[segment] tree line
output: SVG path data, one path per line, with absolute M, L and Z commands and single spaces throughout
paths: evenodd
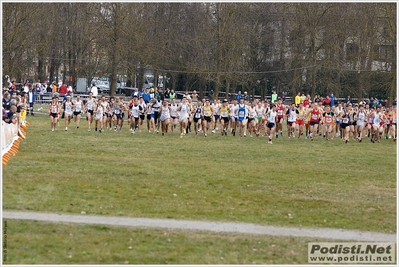
M 349 95 L 360 98 L 371 96 L 386 97 L 396 97 L 396 3 L 243 3 L 126 3 L 122 2 L 96 3 L 3 3 L 3 75 L 9 75 L 18 81 L 29 79 L 54 81 L 60 79 L 74 86 L 78 77 L 90 78 L 105 76 L 110 77 L 111 95 L 115 94 L 116 84 L 120 76 L 125 77 L 131 85 L 135 80 L 138 85 L 143 83 L 143 74 L 146 67 L 151 67 L 156 81 L 159 75 L 168 77 L 168 86 L 176 90 L 198 90 L 201 95 L 208 91 L 232 93 L 247 90 L 249 95 L 268 95 L 274 90 L 294 95 L 298 92 L 326 95 L 332 92 L 339 97 Z

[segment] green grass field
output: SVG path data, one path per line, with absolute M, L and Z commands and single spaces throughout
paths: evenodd
M 284 137 L 273 140 L 273 145 L 269 145 L 266 138 L 222 136 L 218 134 L 209 134 L 207 138 L 190 134 L 181 139 L 177 132 L 163 136 L 146 132 L 130 134 L 126 123 L 122 132 L 107 131 L 103 134 L 93 131 L 87 133 L 86 120 L 82 121 L 80 130 L 72 122 L 68 132 L 64 132 L 64 119 L 55 132 L 51 132 L 49 118 L 42 116 L 28 117 L 30 125 L 27 131 L 27 139 L 21 142 L 19 152 L 3 169 L 3 210 L 25 210 L 79 214 L 83 211 L 92 214 L 163 218 L 248 222 L 269 225 L 338 228 L 396 233 L 396 144 L 391 140 L 383 140 L 377 145 L 366 140 L 362 143 L 350 142 L 346 144 L 340 140 L 326 141 L 317 137 L 314 142 L 303 139 L 290 139 Z M 276 261 L 271 257 L 265 257 L 260 262 L 294 263 L 301 260 Z M 220 263 L 213 258 L 202 262 L 200 258 L 191 262 L 202 263 L 209 262 Z M 35 261 L 33 255 L 17 262 Z M 183 262 L 187 259 L 177 256 L 172 262 Z M 245 262 L 253 262 L 249 254 Z M 156 236 L 157 230 L 147 230 Z M 31 223 L 27 223 L 29 230 L 34 228 Z M 25 242 L 22 237 L 18 244 Z M 148 263 L 154 261 L 141 259 Z M 189 238 L 185 233 L 179 234 Z M 254 241 L 259 237 L 251 237 Z M 234 263 L 241 261 L 229 260 Z
M 269 237 L 252 235 L 178 231 L 159 229 L 130 228 L 92 225 L 57 224 L 29 221 L 7 220 L 8 245 L 7 250 L 7 263 L 12 264 L 281 264 L 289 262 L 293 264 L 307 263 L 307 242 L 325 242 L 329 240 L 304 238 L 284 237 Z

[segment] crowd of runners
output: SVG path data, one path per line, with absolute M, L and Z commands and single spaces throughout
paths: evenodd
M 118 132 L 122 131 L 125 121 L 129 122 L 126 127 L 132 134 L 139 132 L 160 133 L 164 135 L 168 133 L 179 132 L 181 138 L 190 133 L 207 137 L 209 133 L 245 137 L 267 137 L 270 145 L 274 138 L 280 138 L 284 136 L 291 138 L 304 138 L 312 141 L 317 138 L 328 140 L 341 139 L 346 142 L 353 141 L 361 142 L 365 138 L 370 138 L 371 142 L 379 142 L 383 138 L 396 140 L 396 105 L 389 107 L 379 106 L 371 107 L 367 104 L 340 103 L 335 106 L 331 106 L 322 102 L 304 103 L 284 105 L 280 97 L 272 103 L 261 100 L 250 101 L 246 99 L 233 100 L 229 103 L 226 99 L 222 100 L 216 99 L 211 103 L 209 99 L 204 99 L 194 102 L 187 94 L 178 104 L 175 98 L 171 100 L 163 100 L 159 98 L 153 98 L 147 103 L 140 97 L 134 97 L 128 102 L 119 97 L 107 97 L 103 95 L 98 101 L 91 93 L 86 101 L 82 101 L 79 95 L 74 99 L 70 96 L 60 103 L 58 97 L 54 96 L 48 110 L 51 121 L 51 130 L 54 131 L 59 123 L 60 113 L 65 119 L 65 132 L 73 120 L 77 128 L 81 127 L 81 115 L 86 113 L 87 130 L 102 133 L 107 130 Z M 283 133 L 283 126 L 286 122 L 287 133 Z

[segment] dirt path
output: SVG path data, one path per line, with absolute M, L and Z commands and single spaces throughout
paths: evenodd
M 366 232 L 354 230 L 333 229 L 327 228 L 307 228 L 285 227 L 259 225 L 248 223 L 221 222 L 166 219 L 138 218 L 84 215 L 73 215 L 49 213 L 8 211 L 3 211 L 2 215 L 3 219 L 12 219 L 31 220 L 60 223 L 96 224 L 118 226 L 166 228 L 176 230 L 190 230 L 220 232 L 229 232 L 250 234 L 263 235 L 284 236 L 307 237 L 342 240 L 365 241 L 396 242 L 397 239 L 396 234 L 390 234 L 371 232 Z

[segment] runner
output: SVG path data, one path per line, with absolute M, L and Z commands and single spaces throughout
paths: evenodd
M 344 134 L 343 137 L 345 142 L 348 143 L 349 141 L 350 136 L 350 132 L 351 118 L 353 118 L 353 116 L 351 114 L 351 107 L 348 105 L 346 105 L 344 109 L 340 114 L 340 119 L 342 120 L 341 127 L 342 130 Z
M 373 126 L 373 132 L 371 141 L 374 143 L 376 140 L 379 144 L 383 130 L 385 128 L 383 128 L 385 117 L 385 116 L 382 111 L 380 105 L 378 105 L 376 111 L 374 115 L 373 123 L 372 128 Z
M 268 135 L 269 140 L 268 141 L 269 144 L 272 144 L 272 139 L 275 134 L 277 119 L 277 108 L 275 104 L 271 104 L 271 108 L 266 114 L 267 121 L 266 128 L 267 126 L 266 130 Z
M 74 121 L 75 122 L 77 126 L 75 127 L 79 128 L 81 116 L 82 111 L 83 107 L 83 101 L 81 99 L 80 95 L 78 95 L 76 100 L 73 104 L 75 108 L 74 109 L 73 113 Z
M 200 101 L 197 102 L 197 107 L 195 109 L 193 118 L 194 126 L 194 130 L 196 135 L 198 135 L 199 130 L 202 122 L 203 116 L 202 118 L 203 110 L 202 102 Z
M 221 106 L 220 111 L 221 116 L 222 132 L 221 130 L 222 136 L 227 136 L 227 131 L 229 122 L 229 118 L 230 110 L 227 99 L 224 99 Z
M 145 117 L 145 115 L 147 107 L 145 102 L 142 96 L 141 98 L 140 96 L 139 101 L 139 121 L 138 126 L 137 128 L 139 132 L 141 132 L 141 128 L 143 124 Z
M 108 119 L 107 112 L 110 111 L 110 107 L 109 103 L 106 98 L 105 95 L 102 95 L 101 98 L 101 102 L 100 104 L 102 105 L 103 109 L 102 126 L 101 133 L 103 132 L 107 125 Z
M 234 99 L 232 102 L 232 104 L 230 106 L 230 124 L 231 132 L 235 137 L 236 127 L 236 122 L 237 118 L 236 116 L 238 108 L 237 100 Z
M 120 97 L 116 97 L 115 100 L 115 102 L 113 106 L 113 116 L 112 120 L 113 120 L 115 126 L 114 129 L 115 132 L 119 132 L 121 130 L 121 126 L 123 118 L 122 117 L 123 105 L 121 101 L 120 102 Z M 97 132 L 97 127 L 96 130 Z
M 318 129 L 319 119 L 321 116 L 319 108 L 317 104 L 318 103 L 312 103 L 312 108 L 308 110 L 308 114 L 310 114 L 309 126 L 310 130 L 310 137 L 311 141 L 313 141 L 316 135 L 317 129 Z
M 68 126 L 73 115 L 73 108 L 74 106 L 72 101 L 71 100 L 71 96 L 67 96 L 67 97 L 63 104 L 64 104 L 65 122 L 65 131 L 68 131 Z
M 395 104 L 393 107 L 392 105 L 391 116 L 390 115 L 391 122 L 390 135 L 393 136 L 393 141 L 396 142 L 397 132 L 396 134 L 397 126 L 396 128 L 397 120 L 397 107 Z
M 287 133 L 289 138 L 293 137 L 293 138 L 295 137 L 294 132 L 295 134 L 296 124 L 297 110 L 295 106 L 295 103 L 291 103 L 291 105 L 289 109 L 288 108 L 286 112 L 287 120 Z
M 257 133 L 257 126 L 258 120 L 256 119 L 257 113 L 256 107 L 254 101 L 250 103 L 250 104 L 248 107 L 248 122 L 247 122 L 249 134 L 250 134 L 250 137 L 253 137 L 252 132 L 256 135 Z
M 324 109 L 323 118 L 324 129 L 325 139 L 328 140 L 330 134 L 332 135 L 331 140 L 334 140 L 334 135 L 333 131 L 335 128 L 335 113 L 330 110 L 330 106 L 326 105 Z
M 208 99 L 207 98 L 204 106 L 202 110 L 203 111 L 202 128 L 203 132 L 205 137 L 207 137 L 207 133 L 209 129 L 212 119 L 213 109 L 211 105 L 210 104 L 210 100 Z
M 134 101 L 130 110 L 130 123 L 131 121 L 130 130 L 133 135 L 138 127 L 138 126 L 140 118 L 140 108 L 138 99 L 135 97 L 134 96 Z
M 277 106 L 277 121 L 276 134 L 276 138 L 278 138 L 278 136 L 279 132 L 282 137 L 283 135 L 282 128 L 284 119 L 284 115 L 286 111 L 285 108 L 285 107 L 282 103 L 282 99 L 280 98 L 278 98 L 276 108 Z
M 52 131 L 55 131 L 55 128 L 57 125 L 59 115 L 60 107 L 57 101 L 57 98 L 53 96 L 51 104 L 49 106 L 48 113 L 49 113 L 51 125 Z
M 156 97 L 158 98 L 154 98 L 154 104 L 152 106 L 152 111 L 154 115 L 153 114 L 154 123 L 156 131 L 156 133 L 159 133 L 160 124 L 159 121 L 160 114 L 159 110 L 162 104 L 161 99 L 160 101 L 160 96 Z
M 218 99 L 214 99 L 216 100 L 212 103 L 213 113 L 213 119 L 214 123 L 212 133 L 216 133 L 216 132 L 218 129 L 218 125 L 220 122 L 220 106 L 221 108 L 220 100 Z
M 299 107 L 296 111 L 296 129 L 298 133 L 298 139 L 303 133 L 303 127 L 305 123 L 305 117 L 306 111 L 303 105 L 303 102 L 300 102 Z
M 261 131 L 264 131 L 264 122 L 265 118 L 264 113 L 265 115 L 265 110 L 264 103 L 260 101 L 256 104 L 255 109 L 256 113 L 255 120 L 257 121 L 256 126 L 256 136 L 259 137 Z
M 134 124 L 134 120 L 131 116 L 132 112 L 132 108 L 135 102 L 136 97 L 134 95 L 129 102 L 128 105 L 129 112 L 128 113 L 128 122 L 130 126 L 133 124 Z M 131 128 L 129 129 L 132 133 L 133 130 L 136 130 Z
M 240 137 L 242 137 L 244 132 L 244 136 L 246 136 L 246 130 L 248 111 L 248 107 L 245 103 L 244 105 L 244 100 L 242 97 L 239 102 L 238 107 L 236 110 L 237 125 L 239 128 L 239 133 Z
M 86 109 L 86 113 L 88 124 L 88 131 L 91 131 L 91 124 L 93 123 L 94 115 L 93 117 L 94 112 L 95 104 L 96 106 L 96 101 L 93 97 L 93 93 L 91 92 L 90 92 L 84 108 L 85 111 Z
M 189 97 L 188 95 L 187 100 L 189 107 L 190 113 L 189 111 L 188 124 L 186 129 L 186 133 L 192 132 L 191 131 L 191 122 L 192 124 L 195 108 L 195 106 L 190 96 Z M 204 101 L 203 104 L 205 103 Z
M 360 105 L 359 108 L 359 110 L 356 117 L 356 126 L 357 138 L 359 142 L 362 142 L 363 132 L 365 123 L 367 122 L 366 119 L 366 113 L 363 105 Z
M 147 128 L 149 133 L 151 133 L 151 130 L 152 128 L 155 133 L 155 125 L 154 118 L 154 114 L 152 106 L 153 106 L 154 100 L 152 97 L 147 105 Z
M 168 104 L 168 101 L 164 99 L 163 104 L 160 108 L 160 118 L 162 130 L 162 135 L 163 135 L 168 132 L 168 128 L 170 117 L 171 112 L 171 108 Z
M 357 121 L 356 119 L 356 115 L 358 111 L 358 108 L 356 103 L 354 108 L 352 105 L 353 104 L 349 104 L 350 109 L 351 109 L 350 132 L 353 135 L 352 140 L 355 141 L 357 137 L 357 129 L 356 125 Z
M 343 137 L 343 131 L 341 125 L 342 127 L 342 121 L 340 117 L 340 115 L 343 111 L 343 108 L 341 102 L 335 109 L 335 114 L 336 122 L 335 127 L 336 137 L 344 138 Z
M 113 125 L 113 119 L 112 121 L 113 115 L 113 109 L 115 101 L 115 98 L 113 97 L 112 96 L 109 100 L 108 104 L 108 108 L 105 112 L 107 119 L 106 119 L 107 121 L 105 127 L 106 125 L 106 129 L 112 130 L 115 125 Z
M 100 124 L 100 128 L 99 133 L 101 133 L 103 132 L 104 124 L 104 119 L 103 121 L 104 113 L 104 108 L 102 104 L 101 105 L 102 100 L 100 99 L 97 104 L 95 108 L 95 119 L 94 117 L 95 123 L 95 128 L 96 132 L 98 128 L 98 123 Z
M 189 106 L 187 102 L 187 98 L 185 97 L 184 96 L 181 103 L 177 108 L 180 126 L 180 138 L 181 138 L 186 134 L 186 130 L 188 122 L 188 118 L 189 116 L 190 110 Z
M 174 130 L 178 124 L 179 123 L 178 120 L 177 108 L 178 106 L 174 97 L 170 105 L 171 109 L 171 126 L 172 132 L 173 134 Z
M 123 99 L 120 99 L 121 105 L 121 119 L 119 131 L 121 131 L 123 127 L 124 123 L 125 111 L 128 110 L 128 109 Z

